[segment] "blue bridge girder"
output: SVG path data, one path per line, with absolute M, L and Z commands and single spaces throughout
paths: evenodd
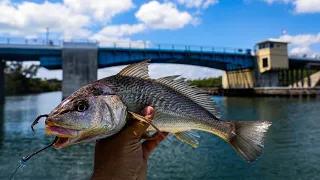
M 102 68 L 135 63 L 148 59 L 152 59 L 151 63 L 163 63 L 182 64 L 200 66 L 213 68 L 227 71 L 243 69 L 251 69 L 255 68 L 255 56 L 251 54 L 250 49 L 219 48 L 196 46 L 187 46 L 183 45 L 183 48 L 175 48 L 175 45 L 170 45 L 168 49 L 160 48 L 160 45 L 151 47 L 143 46 L 138 48 L 124 47 L 98 47 L 98 68 Z M 62 52 L 63 46 L 60 44 L 56 45 L 44 44 L 0 44 L 0 60 L 13 61 L 40 61 L 40 66 L 53 70 L 54 69 L 62 69 Z M 309 63 L 320 64 L 320 59 L 297 57 L 289 57 L 289 68 L 300 68 L 304 67 Z M 195 48 L 189 48 L 191 47 L 197 47 Z
M 192 50 L 186 48 L 185 50 L 163 49 L 135 48 L 125 48 L 117 47 L 110 48 L 100 47 L 98 50 L 98 67 L 102 68 L 120 65 L 125 65 L 141 61 L 147 59 L 152 59 L 151 63 L 165 63 L 184 64 L 200 66 L 213 68 L 223 70 L 230 70 L 254 68 L 253 57 L 247 50 L 245 54 L 242 50 L 234 49 L 234 52 L 227 52 L 225 49 L 221 52 L 212 51 Z M 62 46 L 48 46 L 50 45 L 42 46 L 29 45 L 17 46 L 11 45 L 9 46 L 0 46 L 0 59 L 12 61 L 40 61 L 40 66 L 50 69 L 62 69 Z
M 228 53 L 214 52 L 191 50 L 173 50 L 151 49 L 142 49 L 120 48 L 99 48 L 99 67 L 109 67 L 119 65 L 124 65 L 142 61 L 146 59 L 152 59 L 151 63 L 163 63 L 184 64 L 200 66 L 208 67 L 223 70 L 246 69 L 250 68 L 254 68 L 253 60 L 253 56 L 251 54 L 237 53 Z

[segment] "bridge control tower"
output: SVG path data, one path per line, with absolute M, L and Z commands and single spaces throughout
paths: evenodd
M 281 41 L 277 40 L 270 39 L 263 41 L 256 44 L 257 48 L 256 53 L 256 58 L 260 74 L 265 72 L 268 71 L 283 69 L 288 69 L 289 67 L 288 52 L 288 48 L 287 46 L 288 42 Z
M 279 85 L 278 76 L 280 70 L 285 70 L 289 69 L 288 46 L 288 42 L 282 41 L 275 39 L 270 39 L 263 41 L 256 44 L 255 54 L 256 56 L 256 74 L 255 72 L 256 78 L 256 86 L 265 87 L 274 87 Z

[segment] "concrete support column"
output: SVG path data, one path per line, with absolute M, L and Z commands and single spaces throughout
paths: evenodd
M 74 92 L 83 86 L 88 84 L 97 80 L 98 58 L 98 43 L 64 43 L 62 53 L 62 66 L 63 72 L 62 91 L 63 99 L 67 97 Z
M 310 74 L 310 69 L 308 68 L 306 69 L 307 73 L 308 85 L 308 87 L 311 87 L 311 83 Z
M 289 71 L 291 70 L 287 69 L 286 74 L 286 86 L 289 86 L 290 83 L 289 78 Z
M 302 67 L 301 72 L 301 86 L 304 87 L 304 69 Z
M 290 70 L 291 82 L 290 83 L 293 88 L 294 85 L 294 75 L 293 70 Z
M 6 63 L 4 60 L 0 60 L 0 104 L 3 104 L 5 100 L 5 89 L 4 82 L 5 84 L 4 77 L 4 71 Z
M 299 87 L 298 83 L 299 79 L 299 69 L 295 69 L 295 81 L 296 87 Z

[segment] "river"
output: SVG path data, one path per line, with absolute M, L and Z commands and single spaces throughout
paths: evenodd
M 265 120 L 274 122 L 265 140 L 264 155 L 255 162 L 247 163 L 223 140 L 211 134 L 199 132 L 201 136 L 199 148 L 193 148 L 176 140 L 173 136 L 169 137 L 172 143 L 165 140 L 154 152 L 149 160 L 148 175 L 148 180 L 175 179 L 244 179 L 248 180 L 255 179 L 318 179 L 320 172 L 320 100 L 312 98 L 249 98 L 227 97 L 213 97 L 223 111 L 223 119 L 234 120 Z M 61 101 L 61 92 L 52 92 L 33 95 L 6 97 L 6 103 L 0 110 L 0 179 L 8 179 L 18 165 L 21 158 L 50 143 L 54 138 L 44 134 L 44 121 L 40 121 L 35 128 L 35 132 L 31 131 L 30 126 L 36 116 L 44 113 L 48 113 Z M 81 143 L 58 151 L 51 148 L 36 156 L 28 162 L 26 166 L 18 172 L 14 179 L 34 180 L 69 179 L 89 179 L 93 166 L 93 157 L 94 143 Z

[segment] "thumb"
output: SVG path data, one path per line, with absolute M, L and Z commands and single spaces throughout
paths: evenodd
M 145 131 L 146 131 L 149 126 L 149 124 L 145 122 L 140 121 L 136 119 L 134 119 L 129 126 L 125 130 L 125 131 L 135 134 L 133 135 L 139 138 L 140 141 L 140 138 Z M 150 106 L 146 106 L 141 113 L 144 118 L 151 121 L 153 119 L 154 113 L 154 109 Z

